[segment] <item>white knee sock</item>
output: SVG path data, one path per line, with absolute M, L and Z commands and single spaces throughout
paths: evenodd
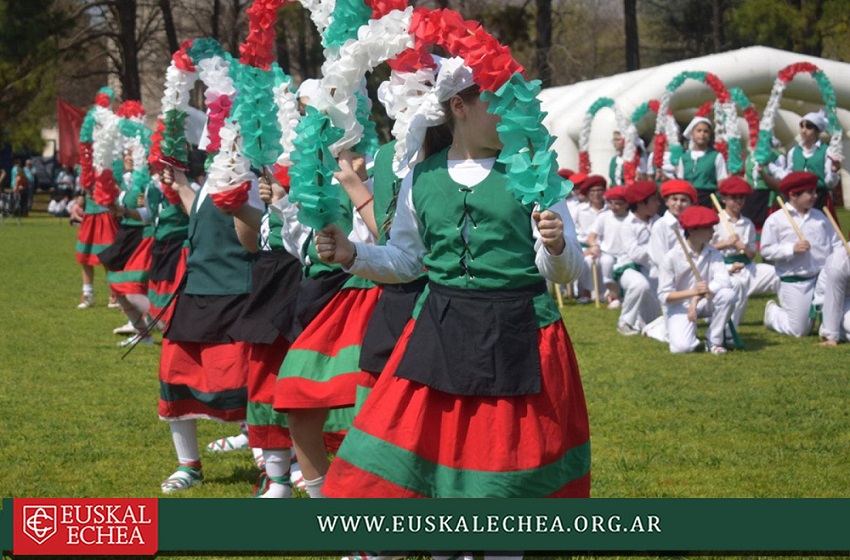
M 169 423 L 178 460 L 182 464 L 200 464 L 200 454 L 198 445 L 197 426 L 197 420 L 176 420 Z
M 322 489 L 325 478 L 326 477 L 322 476 L 318 478 L 313 480 L 305 480 L 306 488 L 307 492 L 311 498 L 327 498 L 322 493 Z
M 82 291 L 83 295 L 88 296 L 92 296 L 93 294 L 93 285 L 91 284 L 83 284 L 82 287 Z

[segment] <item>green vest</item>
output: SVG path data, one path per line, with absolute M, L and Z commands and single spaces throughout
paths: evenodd
M 613 186 L 621 185 L 625 184 L 623 179 L 621 176 L 619 182 L 616 176 L 617 164 L 617 156 L 613 156 L 610 160 L 609 165 L 609 175 L 610 185 Z
M 161 191 L 151 181 L 146 188 L 146 194 L 148 206 L 151 210 L 152 214 L 151 222 L 144 227 L 143 234 L 144 238 L 155 236 L 156 224 L 156 217 L 160 207 L 160 203 L 163 198 Z
M 792 161 L 793 171 L 805 171 L 813 173 L 818 176 L 817 189 L 826 189 L 827 187 L 824 181 L 824 174 L 827 146 L 822 143 L 808 159 L 804 156 L 802 147 L 798 145 L 793 149 Z
M 745 178 L 755 190 L 771 190 L 760 174 L 754 174 L 755 161 L 754 152 L 750 152 L 745 163 Z M 779 156 L 778 152 L 772 149 L 767 163 L 773 163 Z
M 160 201 L 155 223 L 154 237 L 155 241 L 163 241 L 175 239 L 186 239 L 188 232 L 189 217 L 185 213 L 180 204 L 174 205 L 169 202 L 166 197 L 160 197 Z
M 710 147 L 704 155 L 695 161 L 691 156 L 690 150 L 684 152 L 681 160 L 683 165 L 683 179 L 690 182 L 697 190 L 706 190 L 717 191 L 717 180 L 715 164 L 716 158 L 720 156 L 719 152 Z
M 100 214 L 108 212 L 108 208 L 100 205 L 95 202 L 93 198 L 90 194 L 86 194 L 84 198 L 84 210 L 86 214 Z
M 284 246 L 282 236 L 282 231 L 283 223 L 278 216 L 278 215 L 272 212 L 267 209 L 269 233 L 267 242 L 270 249 L 274 251 L 280 250 L 284 250 Z
M 123 198 L 123 206 L 129 209 L 139 209 L 138 197 L 143 194 L 147 185 L 140 187 L 132 184 L 131 183 L 125 191 Z M 140 227 L 144 225 L 140 220 L 136 220 L 128 217 L 129 218 L 122 218 L 120 222 L 121 225 L 135 227 Z
M 395 214 L 401 181 L 393 172 L 392 165 L 396 139 L 381 146 L 376 153 L 373 169 L 374 210 L 376 222 L 378 229 L 378 238 L 377 245 L 385 245 L 389 238 L 389 234 Z
M 249 293 L 252 287 L 252 278 L 251 273 L 253 258 L 251 254 L 244 250 L 237 237 L 232 217 L 225 214 L 216 207 L 210 197 L 206 196 L 199 206 L 198 201 L 200 196 L 196 196 L 189 221 L 188 236 L 190 250 L 186 265 L 188 273 L 185 293 L 197 295 L 235 295 Z
M 430 280 L 447 286 L 472 289 L 506 289 L 527 287 L 543 280 L 534 262 L 535 253 L 531 222 L 532 205 L 523 205 L 508 191 L 504 164 L 497 162 L 488 177 L 473 187 L 466 187 L 452 180 L 447 170 L 447 149 L 428 158 L 414 169 L 413 202 L 423 226 L 422 239 L 430 251 L 424 258 Z M 462 234 L 467 231 L 467 240 Z

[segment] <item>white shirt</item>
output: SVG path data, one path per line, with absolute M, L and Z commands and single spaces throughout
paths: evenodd
M 588 201 L 579 205 L 574 218 L 577 238 L 580 243 L 587 244 L 588 238 L 592 230 L 593 225 L 598 216 L 606 212 L 610 212 L 606 204 L 599 210 L 594 209 Z
M 619 233 L 622 246 L 626 248 L 625 254 L 618 256 L 615 265 L 616 269 L 633 263 L 642 267 L 647 274 L 653 269 L 649 254 L 649 243 L 653 224 L 659 219 L 657 215 L 652 216 L 648 223 L 643 221 L 630 212 L 622 222 Z
M 657 276 L 657 270 L 660 266 L 665 255 L 674 247 L 679 245 L 674 229 L 679 231 L 680 235 L 684 238 L 684 232 L 679 224 L 678 219 L 668 210 L 665 214 L 656 221 L 652 227 L 649 243 L 649 257 L 654 267 L 656 268 L 655 273 Z
M 381 283 L 403 283 L 412 281 L 421 276 L 423 269 L 422 259 L 428 250 L 423 241 L 420 233 L 423 227 L 414 205 L 412 193 L 412 181 L 413 173 L 409 173 L 403 180 L 400 188 L 397 209 L 387 245 L 380 247 L 356 243 L 357 257 L 349 271 Z M 543 245 L 535 221 L 531 219 L 532 230 L 535 241 L 535 264 L 543 277 L 555 283 L 566 284 L 578 278 L 582 270 L 583 262 L 582 250 L 577 240 L 573 221 L 569 214 L 565 201 L 560 201 L 548 209 L 559 214 L 563 220 L 565 248 L 561 255 L 551 255 Z M 466 186 L 473 186 L 486 179 L 495 161 L 495 157 L 480 160 L 462 161 L 450 160 L 448 171 L 453 180 Z
M 628 212 L 621 217 L 617 217 L 613 212 L 609 210 L 598 215 L 590 231 L 595 234 L 601 250 L 615 257 L 626 253 L 626 249 L 621 240 L 619 232 L 622 224 L 628 216 Z
M 677 246 L 668 252 L 664 257 L 659 268 L 659 275 L 658 296 L 662 304 L 666 305 L 669 294 L 675 291 L 681 291 L 693 288 L 697 282 L 689 263 L 681 246 Z M 714 293 L 723 288 L 732 288 L 731 281 L 722 256 L 719 252 L 707 243 L 699 254 L 695 253 L 687 242 L 686 244 L 688 251 L 703 281 L 707 282 L 710 291 Z M 679 303 L 685 300 L 670 303 Z
M 753 222 L 748 218 L 742 215 L 737 220 L 733 221 L 726 211 L 723 210 L 720 222 L 714 226 L 714 235 L 711 240 L 712 245 L 727 241 L 731 237 L 730 233 L 724 223 L 722 216 L 725 216 L 731 224 L 740 241 L 745 244 L 748 250 L 756 251 L 756 241 L 755 228 Z M 734 247 L 729 247 L 720 251 L 724 257 L 733 256 L 740 254 L 739 250 Z
M 783 211 L 772 213 L 765 222 L 762 233 L 761 251 L 764 258 L 774 262 L 777 275 L 781 277 L 790 276 L 815 277 L 824 265 L 828 256 L 834 247 L 840 247 L 840 241 L 823 213 L 813 208 L 803 216 L 790 204 L 786 204 L 787 209 L 811 246 L 810 250 L 803 253 L 795 254 L 792 247 L 800 240 Z

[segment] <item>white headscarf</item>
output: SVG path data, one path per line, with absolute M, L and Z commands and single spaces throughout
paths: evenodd
M 700 116 L 695 116 L 688 125 L 683 133 L 684 137 L 689 140 L 691 139 L 693 130 L 698 124 L 703 123 L 707 124 L 711 128 L 713 129 L 713 124 L 708 118 Z
M 820 132 L 822 132 L 826 130 L 828 124 L 828 120 L 825 113 L 822 109 L 816 112 L 810 112 L 802 117 L 801 121 L 807 121 L 813 124 L 817 127 Z

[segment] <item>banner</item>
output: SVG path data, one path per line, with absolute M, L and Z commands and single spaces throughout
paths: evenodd
M 85 110 L 74 106 L 57 97 L 57 118 L 59 137 L 58 155 L 57 160 L 59 164 L 73 166 L 77 165 L 79 158 L 78 147 L 80 131 L 83 120 L 86 114 Z
M 0 514 L 0 549 L 18 554 L 118 554 L 151 555 L 156 552 L 253 553 L 346 553 L 359 550 L 392 551 L 413 555 L 437 552 L 537 551 L 591 554 L 595 552 L 633 552 L 792 553 L 847 553 L 850 549 L 850 499 L 524 499 L 364 500 L 150 499 L 5 499 Z

